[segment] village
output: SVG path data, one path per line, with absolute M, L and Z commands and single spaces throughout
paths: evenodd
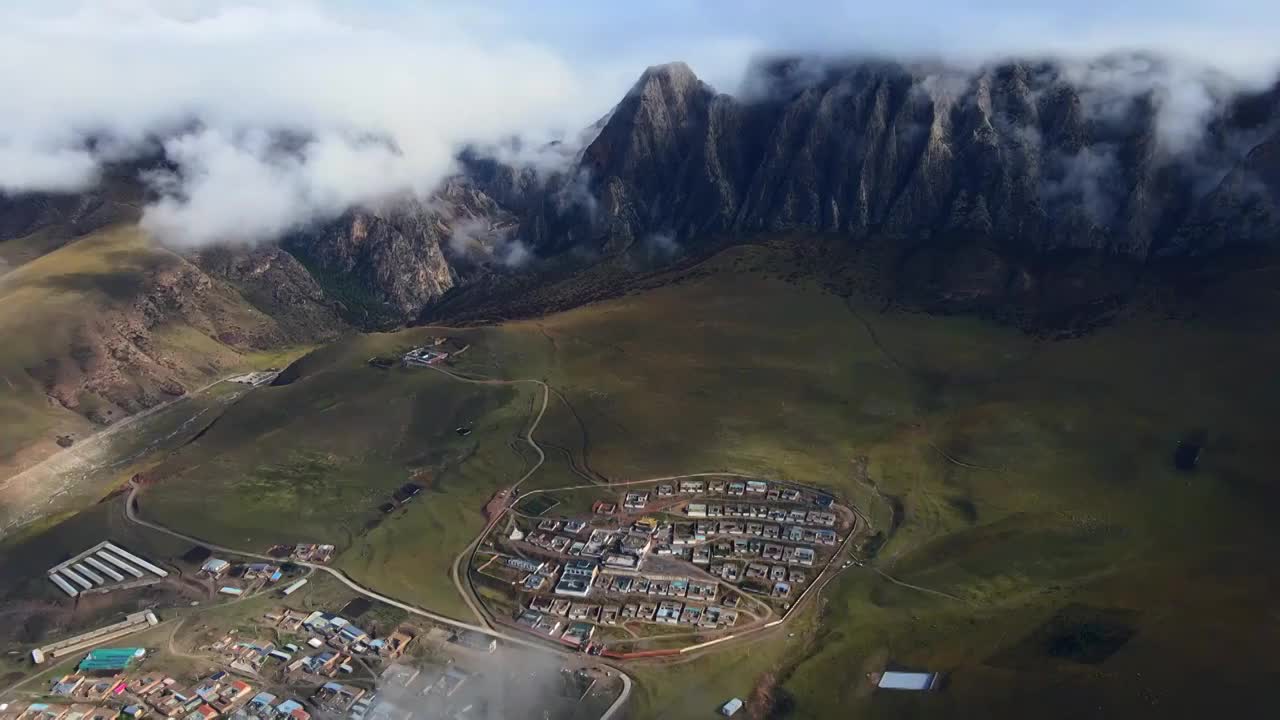
M 340 612 L 306 611 L 281 606 L 252 617 L 250 623 L 216 633 L 193 650 L 208 662 L 205 670 L 194 672 L 168 666 L 169 653 L 135 646 L 99 646 L 79 656 L 74 670 L 32 688 L 30 701 L 0 703 L 0 720 L 290 720 L 411 720 L 415 717 L 486 718 L 494 703 L 492 682 L 479 680 L 494 673 L 492 656 L 499 650 L 494 638 L 430 624 L 426 626 L 397 622 L 379 637 L 342 613 L 365 615 L 373 603 L 359 597 L 347 603 Z M 535 679 L 558 688 L 548 708 L 526 707 L 538 717 L 578 717 L 573 710 L 588 698 L 609 700 L 608 689 L 617 682 L 598 669 L 556 668 L 559 676 Z M 101 642 L 106 636 L 101 629 L 47 646 L 40 661 L 70 656 L 57 649 Z M 149 612 L 138 618 L 136 631 L 156 626 L 159 618 Z M 273 595 L 285 598 L 302 586 L 296 583 Z M 586 709 L 584 717 L 599 715 L 595 709 Z M 501 681 L 519 684 L 518 678 Z
M 825 493 L 796 485 L 730 477 L 694 478 L 630 488 L 612 497 L 595 500 L 589 513 L 554 516 L 555 503 L 531 493 L 516 503 L 504 528 L 496 528 L 476 554 L 472 569 L 478 585 L 501 590 L 510 603 L 492 603 L 495 614 L 509 615 L 518 628 L 592 653 L 625 658 L 624 648 L 640 651 L 649 635 L 713 637 L 783 617 L 809 585 L 824 571 L 855 527 L 854 515 Z
M 126 536 L 102 540 L 82 552 L 51 558 L 46 577 L 74 605 L 93 602 L 100 593 L 151 588 L 163 604 L 128 613 L 128 593 L 119 593 L 125 619 L 28 649 L 38 679 L 21 693 L 0 697 L 0 720 L 312 720 L 397 720 L 498 717 L 560 718 L 605 717 L 625 701 L 629 687 L 617 661 L 654 661 L 733 640 L 741 642 L 772 630 L 862 553 L 848 551 L 870 535 L 857 512 L 821 488 L 724 472 L 689 476 L 521 491 L 520 484 L 498 489 L 483 510 L 491 522 L 458 560 L 466 585 L 454 576 L 460 592 L 471 597 L 481 628 L 416 610 L 345 581 L 337 543 L 262 544 L 244 551 L 200 543 L 196 538 L 154 528 L 189 544 L 170 549 Z M 414 473 L 366 500 L 373 526 L 431 498 L 432 478 Z M 394 358 L 404 368 L 438 367 L 467 347 L 439 338 Z M 939 688 L 939 675 L 886 670 L 866 678 L 876 688 L 927 690 Z M 716 711 L 732 716 L 746 706 L 742 698 L 728 697 Z M 391 358 L 373 358 L 369 364 L 382 369 Z M 514 653 L 527 659 L 514 663 L 501 657 Z M 473 428 L 465 421 L 456 432 L 466 436 Z

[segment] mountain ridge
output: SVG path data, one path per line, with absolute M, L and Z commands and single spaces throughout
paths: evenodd
M 696 276 L 699 262 L 734 244 L 767 243 L 793 259 L 778 273 L 804 272 L 840 295 L 863 295 L 881 304 L 944 313 L 978 313 L 1050 337 L 1086 331 L 1140 303 L 1157 302 L 1182 312 L 1205 286 L 1230 283 L 1236 273 L 1275 263 L 1280 247 L 1280 90 L 1215 93 L 1209 111 L 1189 126 L 1168 115 L 1173 90 L 1148 77 L 1142 92 L 1100 91 L 1086 71 L 1044 62 L 995 64 L 976 69 L 875 60 L 839 63 L 786 59 L 761 63 L 742 98 L 718 93 L 681 62 L 646 69 L 616 107 L 573 142 L 542 147 L 464 148 L 457 173 L 428 197 L 397 196 L 335 212 L 270 243 L 167 250 L 132 234 L 121 254 L 100 235 L 136 225 L 151 195 L 142 179 L 163 154 L 109 168 L 99 186 L 79 194 L 0 195 L 0 284 L 32 296 L 68 288 L 48 302 L 87 297 L 98 305 L 50 315 L 45 333 L 74 340 L 13 358 L 4 377 L 23 387 L 23 412 L 61 423 L 67 412 L 100 422 L 153 404 L 203 375 L 181 349 L 196 346 L 228 363 L 250 351 L 327 341 L 351 329 L 382 329 L 420 322 L 484 323 L 544 313 Z M 57 253 L 40 269 L 49 279 L 23 286 L 25 265 Z M 19 312 L 9 314 L 13 327 L 32 332 Z
M 1185 79 L 1158 58 L 1132 54 L 1073 64 L 1050 61 L 1006 61 L 963 69 L 933 61 L 776 59 L 759 62 L 739 97 L 718 93 L 682 62 L 648 67 L 611 111 L 583 134 L 579 145 L 555 144 L 552 163 L 531 164 L 515 154 L 468 147 L 459 154 L 460 172 L 428 199 L 402 197 L 351 209 L 294 231 L 278 242 L 311 273 L 352 323 L 380 328 L 410 321 L 449 295 L 468 295 L 468 288 L 526 285 L 543 276 L 563 277 L 614 257 L 642 268 L 756 236 L 844 236 L 852 247 L 874 248 L 896 301 L 949 311 L 1018 306 L 1034 315 L 1038 306 L 1122 300 L 1126 289 L 1112 275 L 1172 260 L 1183 264 L 1221 253 L 1280 251 L 1280 89 L 1241 92 L 1212 77 Z M 10 235 L 51 223 L 83 224 L 103 202 L 93 192 L 82 196 L 3 198 Z M 1107 270 L 1099 279 L 1055 263 L 1082 257 Z M 1187 82 L 1195 86 L 1207 108 L 1187 114 Z

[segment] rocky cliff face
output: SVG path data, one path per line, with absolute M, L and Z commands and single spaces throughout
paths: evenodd
M 1012 62 L 963 71 L 937 64 L 867 61 L 821 65 L 793 59 L 763 64 L 742 99 L 716 93 L 681 63 L 648 69 L 611 115 L 575 165 L 549 179 L 536 199 L 521 198 L 521 236 L 542 256 L 587 248 L 596 258 L 655 240 L 688 248 L 719 238 L 768 233 L 811 233 L 844 236 L 852 246 L 874 244 L 885 260 L 898 294 L 952 308 L 1010 303 L 1057 308 L 1119 294 L 1141 268 L 1171 258 L 1192 258 L 1243 248 L 1280 251 L 1280 92 L 1238 93 L 1215 75 L 1190 76 L 1156 58 L 1112 57 L 1087 65 Z
M 422 308 L 454 287 L 462 276 L 484 272 L 491 264 L 505 262 L 512 251 L 504 242 L 515 220 L 492 199 L 463 178 L 450 182 L 426 202 L 411 198 L 394 199 L 377 208 L 358 208 L 347 212 L 337 220 L 287 238 L 282 246 L 300 259 L 330 295 L 340 302 L 347 316 L 361 325 L 399 324 L 415 316 Z
M 0 195 L 0 241 L 16 239 L 51 226 L 62 226 L 67 237 L 84 234 L 113 223 L 120 222 L 136 216 L 136 209 L 105 197 L 97 193 L 70 195 L 48 195 L 44 194 L 13 196 Z
M 1256 227 L 1237 241 L 1270 242 L 1276 226 L 1266 219 L 1280 189 L 1271 151 L 1280 118 L 1274 93 L 1240 97 L 1224 91 L 1193 119 L 1169 97 L 1159 61 L 1147 60 L 1136 70 L 1130 57 L 1079 69 L 1044 63 L 1007 63 L 965 73 L 942 66 L 871 61 L 814 68 L 795 60 L 762 66 L 751 96 L 744 100 L 716 94 L 681 63 L 648 69 L 585 151 L 580 165 L 556 181 L 558 191 L 586 179 L 594 214 L 590 236 L 606 247 L 634 242 L 649 233 L 673 233 L 682 240 L 723 232 L 805 230 L 863 236 L 875 233 L 914 239 L 962 235 L 1026 253 L 1082 248 L 1145 260 L 1162 252 L 1195 252 L 1213 246 L 1212 239 L 1174 238 L 1193 218 L 1228 217 L 1242 206 L 1257 208 Z M 565 233 L 541 234 L 539 227 L 563 228 L 566 214 L 545 203 L 525 223 L 540 249 L 559 250 Z M 1131 88 L 1101 87 L 1110 72 L 1138 74 Z
M 349 329 L 340 317 L 340 308 L 297 259 L 277 246 L 260 246 L 247 248 L 215 247 L 192 253 L 188 260 L 205 274 L 230 286 L 254 309 L 273 321 L 271 333 L 256 338 L 238 330 L 225 331 L 219 338 L 234 346 L 250 343 L 260 347 L 313 344 L 330 340 Z
M 643 256 L 642 267 L 759 234 L 841 238 L 848 248 L 872 253 L 893 296 L 944 309 L 1026 307 L 1037 313 L 1115 300 L 1148 268 L 1173 260 L 1196 262 L 1238 250 L 1280 251 L 1280 91 L 1241 93 L 1221 78 L 1142 56 L 1116 56 L 1089 63 L 1007 62 L 963 70 L 935 63 L 774 61 L 762 64 L 739 97 L 718 94 L 681 63 L 649 68 L 611 113 L 585 132 L 580 143 L 543 148 L 557 167 L 497 160 L 522 154 L 465 151 L 460 158 L 463 172 L 429 199 L 396 199 L 357 209 L 284 239 L 280 244 L 309 271 L 317 286 L 286 285 L 302 299 L 318 290 L 352 323 L 374 327 L 403 323 L 463 284 L 503 285 L 511 272 L 552 267 L 557 277 L 613 256 Z M 127 205 L 93 192 L 83 196 L 0 199 L 0 239 L 54 223 L 89 228 L 110 220 Z M 852 252 L 839 262 L 860 262 Z
M 0 302 L 16 304 L 0 316 L 0 329 L 19 342 L 0 358 L 0 372 L 19 401 L 31 402 L 38 396 L 98 423 L 109 423 L 210 381 L 244 361 L 244 352 L 331 341 L 346 328 L 314 281 L 292 257 L 275 247 L 252 250 L 223 248 L 187 258 L 149 243 L 135 226 L 122 225 L 81 237 L 0 277 Z

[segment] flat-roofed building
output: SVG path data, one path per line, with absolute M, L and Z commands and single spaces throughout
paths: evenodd
M 669 624 L 678 624 L 683 607 L 682 603 L 671 601 L 663 601 L 657 606 L 656 617 L 657 622 Z
M 593 582 L 599 571 L 599 562 L 578 559 L 566 562 L 559 581 L 554 590 L 555 594 L 576 597 L 586 597 L 589 593 Z
M 621 539 L 619 546 L 619 552 L 631 555 L 638 557 L 642 557 L 649 552 L 652 546 L 652 537 L 646 534 L 628 534 Z
M 877 687 L 882 689 L 916 691 L 928 691 L 936 688 L 939 680 L 939 673 L 886 671 L 881 674 Z
M 619 554 L 610 554 L 605 556 L 604 563 L 607 566 L 620 569 L 633 570 L 637 568 L 639 564 L 639 560 L 635 555 Z

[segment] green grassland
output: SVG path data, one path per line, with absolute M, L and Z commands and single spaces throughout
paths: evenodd
M 615 480 L 710 470 L 758 472 L 830 488 L 861 507 L 887 532 L 897 503 L 901 517 L 877 564 L 898 579 L 958 596 L 959 603 L 893 585 L 866 570 L 853 570 L 829 590 L 819 637 L 810 649 L 777 665 L 790 714 L 796 717 L 869 716 L 1065 717 L 1102 704 L 1144 713 L 1143 697 L 1177 713 L 1202 710 L 1214 702 L 1242 708 L 1260 700 L 1278 631 L 1259 627 L 1275 573 L 1267 559 L 1277 545 L 1264 509 L 1277 497 L 1271 477 L 1280 452 L 1269 440 L 1280 402 L 1280 386 L 1272 378 L 1280 342 L 1272 327 L 1275 278 L 1265 272 L 1198 297 L 1192 317 L 1143 308 L 1084 338 L 1047 342 L 978 319 L 878 311 L 834 296 L 805 280 L 782 281 L 789 273 L 767 249 L 742 248 L 723 254 L 701 268 L 705 276 L 557 315 L 493 328 L 465 359 L 478 374 L 547 378 L 586 420 L 590 467 Z M 1026 637 L 1067 604 L 1137 610 L 1133 638 L 1102 666 L 1039 659 L 1033 670 L 991 666 L 989 658 Z M 951 672 L 949 691 L 933 697 L 870 693 L 863 675 L 889 661 Z M 1209 437 L 1203 464 L 1194 474 L 1171 468 L 1175 441 L 1199 430 Z M 1224 698 L 1201 690 L 1214 684 L 1237 691 Z
M 1269 528 L 1276 487 L 1279 335 L 1274 332 L 1277 278 L 1264 270 L 1202 292 L 1190 314 L 1164 306 L 1137 309 L 1082 339 L 1044 341 L 980 319 L 882 311 L 831 294 L 766 246 L 729 250 L 658 288 L 534 320 L 449 332 L 473 344 L 455 368 L 478 376 L 545 379 L 558 391 L 537 431 L 549 458 L 526 489 L 586 483 L 583 474 L 621 481 L 692 472 L 731 471 L 764 474 L 829 489 L 866 513 L 889 538 L 872 565 L 902 582 L 946 593 L 955 600 L 894 584 L 868 567 L 845 570 L 794 626 L 675 665 L 637 665 L 637 717 L 704 717 L 729 697 L 767 688 L 779 717 L 1094 717 L 1101 706 L 1117 717 L 1188 717 L 1253 708 L 1274 679 L 1279 631 L 1272 620 L 1277 538 Z M 301 539 L 332 540 L 345 548 L 338 562 L 356 578 L 393 595 L 451 614 L 465 615 L 447 577 L 453 558 L 483 524 L 479 509 L 494 490 L 510 485 L 534 460 L 519 438 L 542 398 L 534 386 L 480 386 L 461 383 L 429 370 L 373 370 L 365 360 L 402 351 L 438 331 L 421 329 L 347 339 L 301 359 L 291 385 L 255 390 L 225 412 L 202 436 L 153 469 L 162 480 L 142 496 L 142 514 L 209 539 L 247 547 Z M 1129 617 L 1131 637 L 1103 662 L 1084 664 L 1027 644 L 1039 628 L 1072 605 Z M 865 675 L 889 663 L 945 671 L 947 689 L 930 695 L 874 693 Z M 416 474 L 430 478 L 425 496 L 369 526 L 389 491 Z M 1203 462 L 1193 474 L 1172 469 L 1173 445 L 1191 432 L 1207 437 Z M 476 429 L 465 439 L 452 431 L 465 421 Z
M 127 414 L 115 406 L 100 386 L 82 381 L 96 373 L 114 386 L 115 397 L 165 397 L 158 375 L 169 375 L 189 388 L 198 387 L 228 373 L 257 367 L 276 353 L 236 349 L 211 337 L 211 328 L 241 328 L 249 335 L 270 332 L 275 322 L 250 305 L 232 288 L 216 282 L 188 297 L 175 310 L 165 298 L 153 303 L 161 317 L 150 325 L 142 340 L 131 334 L 143 315 L 137 308 L 155 277 L 176 276 L 192 268 L 181 257 L 153 243 L 137 225 L 116 225 L 32 254 L 25 262 L 0 276 L 0 336 L 7 340 L 0 348 L 0 473 L 6 475 L 57 450 L 55 435 L 70 433 L 82 438 L 97 427 L 86 418 L 96 415 L 111 420 Z M 64 385 L 74 411 L 49 398 L 47 383 Z M 4 243 L 11 250 L 39 241 L 34 237 Z M 118 361 L 118 372 L 110 369 Z
M 516 441 L 530 420 L 536 394 L 532 387 L 467 385 L 429 369 L 377 369 L 366 364 L 370 357 L 401 353 L 430 336 L 423 330 L 396 334 L 366 335 L 323 348 L 300 360 L 288 374 L 296 380 L 284 386 L 257 388 L 220 417 L 198 441 L 165 458 L 152 472 L 160 481 L 141 498 L 142 514 L 209 540 L 248 549 L 295 541 L 333 542 L 343 550 L 338 564 L 355 578 L 396 597 L 463 618 L 467 612 L 448 577 L 453 560 L 484 524 L 481 509 L 494 491 L 513 482 L 529 461 Z M 419 497 L 384 516 L 379 509 L 399 486 L 413 479 L 428 488 Z M 462 438 L 454 429 L 464 423 L 472 426 L 472 434 Z

